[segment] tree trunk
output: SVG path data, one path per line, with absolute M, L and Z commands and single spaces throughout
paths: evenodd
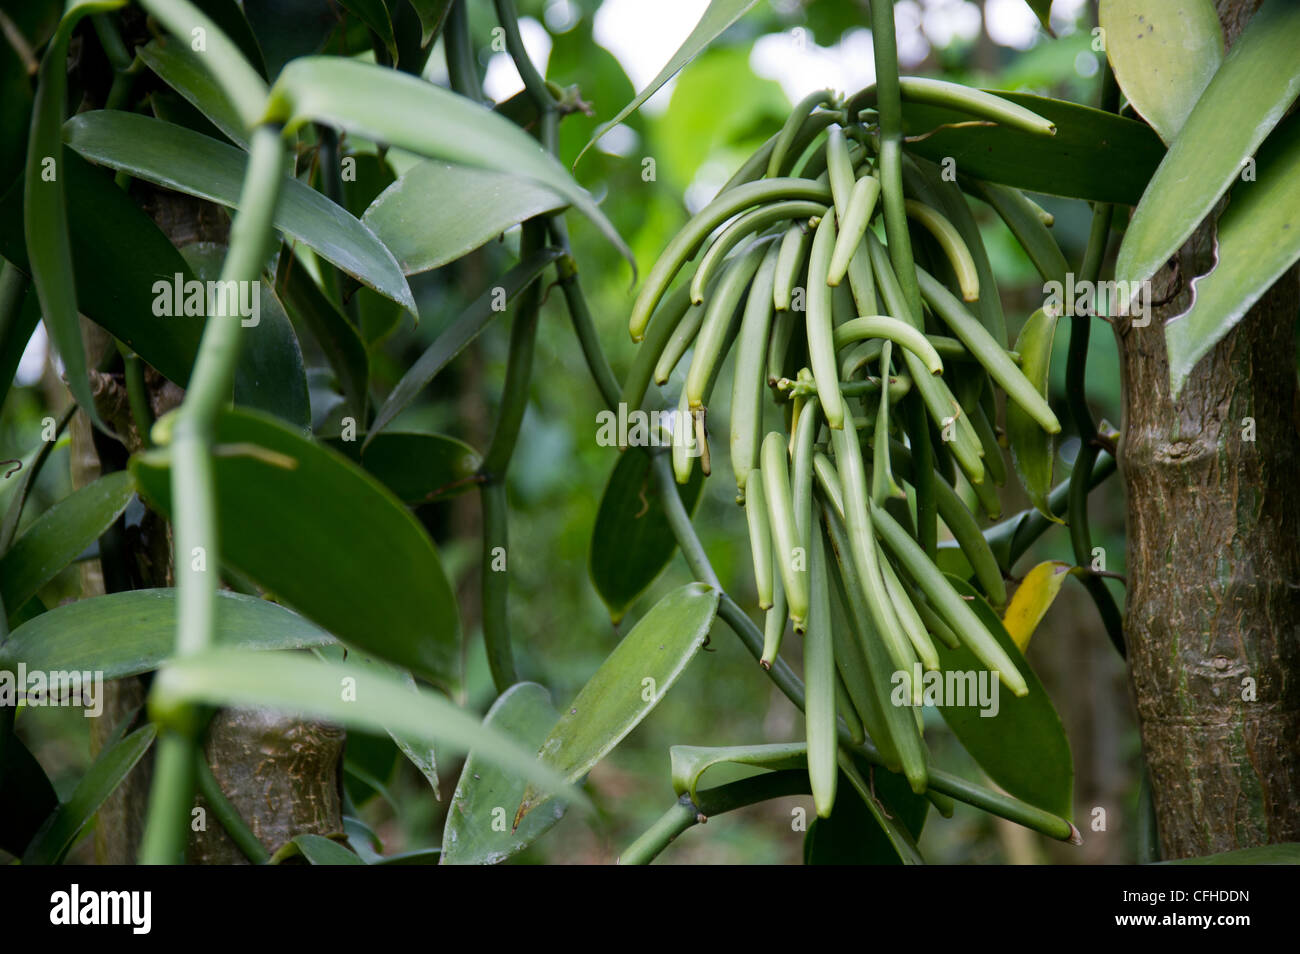
M 1295 332 L 1300 293 L 1296 270 L 1288 272 L 1194 371 L 1176 402 L 1170 398 L 1163 324 L 1190 304 L 1189 279 L 1211 268 L 1215 212 L 1153 282 L 1152 298 L 1163 303 L 1143 329 L 1120 320 L 1115 327 L 1123 376 L 1124 420 L 1119 459 L 1127 493 L 1128 600 L 1125 625 L 1128 657 L 1164 858 L 1178 858 L 1300 839 L 1300 507 L 1294 484 L 1299 468 Z M 1226 40 L 1230 45 L 1259 4 L 1259 0 L 1218 0 Z

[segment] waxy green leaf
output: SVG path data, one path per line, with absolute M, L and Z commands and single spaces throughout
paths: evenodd
M 398 382 L 377 412 L 366 440 L 367 445 L 404 410 L 439 372 L 479 335 L 491 320 L 501 313 L 496 306 L 501 289 L 507 302 L 534 281 L 546 267 L 561 256 L 560 250 L 547 247 L 515 266 L 470 304 L 449 328 L 443 332 L 414 363 Z
M 162 186 L 237 209 L 248 157 L 242 150 L 184 128 L 145 116 L 117 111 L 93 111 L 75 116 L 63 127 L 66 143 L 86 158 Z M 368 228 L 322 194 L 294 179 L 284 181 L 274 218 L 276 228 L 307 245 L 333 264 L 415 314 L 416 306 L 402 271 L 390 252 Z
M 1052 136 L 1042 136 L 1001 125 L 946 128 L 949 124 L 970 123 L 971 117 L 955 110 L 926 104 L 903 103 L 905 149 L 964 175 L 1044 194 L 1131 205 L 1136 204 L 1165 152 L 1158 136 L 1145 124 L 1089 107 L 1023 93 L 993 91 L 998 96 L 1026 108 L 1055 124 L 1057 132 Z
M 454 438 L 437 434 L 387 431 L 379 435 L 362 450 L 358 441 L 329 440 L 330 446 L 357 462 L 410 507 L 461 495 L 477 488 L 479 483 L 473 479 L 481 464 L 481 455 L 467 444 Z
M 421 45 L 426 46 L 434 40 L 442 29 L 451 6 L 452 0 L 408 0 L 419 18 L 422 28 Z
M 59 805 L 32 840 L 23 856 L 24 865 L 51 865 L 60 863 L 80 832 L 90 823 L 98 810 L 146 753 L 156 737 L 156 728 L 147 724 L 103 750 L 80 780 L 67 800 Z
M 157 76 L 196 108 L 224 134 L 242 148 L 248 148 L 248 137 L 237 111 L 206 67 L 202 58 L 187 45 L 175 40 L 156 39 L 137 49 L 136 54 Z
M 501 172 L 427 160 L 412 167 L 378 197 L 361 219 L 395 255 L 405 274 L 410 275 L 438 268 L 489 242 L 505 230 L 533 216 L 554 212 L 568 205 L 555 191 L 529 179 Z
M 155 315 L 155 282 L 172 282 L 179 273 L 183 282 L 193 277 L 186 262 L 156 224 L 114 182 L 106 170 L 96 168 L 72 152 L 65 152 L 60 174 L 65 188 L 78 306 L 82 313 L 118 338 L 161 373 L 181 386 L 187 385 L 203 329 L 202 318 Z M 30 274 L 32 268 L 22 234 L 22 183 L 17 183 L 0 201 L 0 255 Z
M 556 824 L 563 815 L 564 805 L 555 801 L 527 815 L 513 832 L 505 823 L 524 797 L 527 781 L 521 777 L 479 757 L 472 751 L 464 766 L 446 818 L 443 834 L 441 864 L 496 864 L 525 848 Z M 538 684 L 525 682 L 509 687 L 494 703 L 484 719 L 484 725 L 518 741 L 523 746 L 534 749 L 542 744 L 550 727 L 558 717 L 548 690 Z
M 1295 187 L 1300 178 L 1300 121 L 1289 119 L 1260 148 L 1256 179 L 1235 185 L 1229 206 L 1217 223 L 1217 260 L 1211 273 L 1192 280 L 1193 300 L 1188 309 L 1165 324 L 1165 335 L 1169 351 L 1171 394 L 1176 397 L 1197 363 L 1245 316 L 1251 307 L 1300 256 L 1300 191 Z
M 633 254 L 593 199 L 536 140 L 505 118 L 468 99 L 417 78 L 358 61 L 325 57 L 305 57 L 287 65 L 271 93 L 270 117 L 285 122 L 290 130 L 310 120 L 335 125 L 355 135 L 396 146 L 428 157 L 525 176 L 552 189 L 589 217 L 635 269 Z
M 18 626 L 0 648 L 0 669 L 14 671 L 20 661 L 30 670 L 53 671 L 87 669 L 102 671 L 106 680 L 147 673 L 159 667 L 174 652 L 176 627 L 176 590 L 169 587 L 126 591 L 84 599 L 56 607 Z M 222 589 L 217 595 L 215 641 L 219 647 L 246 650 L 282 650 L 334 644 L 335 638 L 291 610 L 268 601 Z
M 1051 699 L 992 609 L 965 581 L 949 575 L 948 579 L 992 636 L 1018 665 L 1030 692 L 1021 698 L 1001 691 L 999 684 L 964 644 L 953 650 L 936 640 L 943 672 L 925 675 L 922 680 L 939 680 L 943 691 L 937 693 L 937 707 L 961 743 L 992 780 L 1014 796 L 1068 820 L 1072 816 L 1073 768 L 1069 743 Z M 984 706 L 978 692 L 982 680 L 989 705 Z M 957 704 L 957 690 L 966 695 L 961 704 Z
M 1014 401 L 1008 401 L 1006 408 L 1006 430 L 1015 469 L 1030 501 L 1042 514 L 1057 523 L 1063 522 L 1052 513 L 1047 497 L 1052 488 L 1052 475 L 1054 459 L 1053 437 Z M 1021 371 L 1043 397 L 1047 398 L 1053 342 L 1059 317 L 1040 308 L 1027 319 L 1017 339 L 1015 350 L 1021 355 Z
M 1287 0 L 1267 0 L 1247 25 L 1195 105 L 1153 177 L 1128 226 L 1116 260 L 1115 280 L 1138 284 L 1149 280 L 1178 250 L 1248 165 L 1248 160 L 1300 95 L 1300 60 L 1293 53 L 1300 45 L 1300 5 Z
M 616 625 L 640 595 L 646 591 L 668 564 L 677 550 L 677 543 L 666 521 L 660 485 L 654 476 L 651 456 L 639 447 L 629 447 L 620 454 L 603 493 L 593 529 L 588 566 L 592 580 Z M 693 514 L 700 500 L 704 478 L 699 468 L 693 468 L 690 483 L 676 487 L 687 514 Z
M 26 252 L 46 327 L 64 365 L 69 388 L 78 404 L 98 427 L 104 426 L 93 403 L 79 323 L 78 301 L 64 187 L 65 166 L 61 133 L 67 98 L 67 53 L 72 34 L 83 17 L 123 7 L 125 0 L 72 0 L 41 61 L 33 107 L 24 181 L 24 221 Z
M 434 544 L 418 521 L 389 491 L 353 463 L 273 419 L 248 410 L 230 410 L 220 416 L 216 430 L 215 480 L 221 560 L 347 643 L 406 668 L 419 677 L 448 687 L 459 684 L 460 626 L 457 605 Z M 166 450 L 133 457 L 131 467 L 147 500 L 167 514 L 171 508 L 171 472 Z
M 1105 39 L 1105 50 L 1119 85 L 1132 106 L 1150 123 L 1167 145 L 1173 141 L 1224 58 L 1224 38 L 1213 0 L 1101 0 L 1098 15 Z
M 540 747 L 539 757 L 571 783 L 581 778 L 643 720 L 665 695 L 706 640 L 718 607 L 719 591 L 703 583 L 690 583 L 670 593 L 652 607 L 613 650 L 573 701 L 561 710 L 561 715 Z M 530 785 L 517 809 L 514 826 L 544 801 L 543 795 Z
M 263 283 L 258 287 L 258 316 L 241 319 L 243 342 L 235 370 L 234 395 L 237 404 L 277 416 L 305 431 L 310 427 L 311 417 L 302 352 L 292 326 L 270 283 Z M 182 253 L 198 280 L 219 281 L 226 252 L 226 246 L 197 241 L 185 246 Z M 232 316 L 215 320 L 235 320 Z
M 276 293 L 288 312 L 316 341 L 334 372 L 348 404 L 346 412 L 358 420 L 364 419 L 368 401 L 369 357 L 366 347 L 356 328 L 317 285 L 302 263 L 293 254 L 281 254 L 276 276 Z
M 399 677 L 368 666 L 320 661 L 302 655 L 218 649 L 171 660 L 155 677 L 149 703 L 151 717 L 165 725 L 187 712 L 190 704 L 201 703 L 224 706 L 263 706 L 377 733 L 394 732 L 460 752 L 474 750 L 480 757 L 509 768 L 556 797 L 581 804 L 587 800 L 533 753 L 498 731 L 482 725 L 475 716 L 427 688 L 414 693 Z
M 136 483 L 128 472 L 120 471 L 104 476 L 61 500 L 36 519 L 0 559 L 0 597 L 7 612 L 14 613 L 43 586 L 87 548 L 123 513 L 136 491 Z

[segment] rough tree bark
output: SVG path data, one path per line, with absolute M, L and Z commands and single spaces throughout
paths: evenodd
M 1170 398 L 1163 324 L 1190 304 L 1188 278 L 1208 271 L 1213 259 L 1213 223 L 1217 210 L 1153 282 L 1153 299 L 1162 302 L 1145 328 L 1115 325 L 1123 377 L 1124 421 L 1119 458 L 1127 492 L 1128 601 L 1125 625 L 1130 669 L 1164 858 L 1177 858 L 1300 839 L 1300 498 L 1294 484 L 1300 464 L 1295 335 L 1300 290 L 1296 270 L 1289 271 L 1197 367 L 1176 402 Z M 1228 44 L 1236 38 L 1261 0 L 1217 0 Z

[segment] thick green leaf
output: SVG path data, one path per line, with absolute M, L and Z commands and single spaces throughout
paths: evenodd
M 443 833 L 441 864 L 496 864 L 525 848 L 556 824 L 563 815 L 564 807 L 560 802 L 549 803 L 541 810 L 529 813 L 512 831 L 513 813 L 524 797 L 527 782 L 517 774 L 480 759 L 476 751 L 471 753 L 464 766 L 448 812 Z M 484 724 L 532 749 L 539 748 L 558 716 L 548 690 L 538 684 L 524 682 L 512 686 L 497 699 L 485 717 Z
M 0 721 L 0 849 L 20 857 L 35 834 L 58 805 L 57 795 L 40 764 L 13 731 L 11 718 L 8 728 Z M 0 720 L 8 719 L 11 714 L 0 713 Z
M 1057 523 L 1063 522 L 1051 512 L 1048 497 L 1051 490 L 1054 458 L 1053 437 L 1048 433 L 1015 402 L 1008 401 L 1006 409 L 1006 430 L 1015 469 L 1030 501 L 1045 516 Z M 1021 371 L 1043 397 L 1047 397 L 1053 342 L 1059 316 L 1040 308 L 1028 318 L 1017 339 L 1015 349 L 1021 356 Z
M 165 723 L 186 713 L 193 702 L 225 706 L 265 706 L 376 733 L 390 731 L 460 752 L 474 750 L 480 757 L 509 768 L 557 797 L 581 804 L 587 800 L 552 768 L 507 736 L 482 725 L 477 718 L 432 690 L 422 689 L 415 693 L 397 677 L 368 666 L 320 661 L 298 654 L 215 650 L 171 660 L 155 677 L 149 705 L 152 717 Z
M 243 0 L 244 11 L 265 55 L 268 77 L 275 77 L 289 60 L 321 51 L 330 37 L 340 25 L 341 16 L 336 3 L 331 0 Z M 348 52 L 359 53 L 364 50 L 349 48 Z
M 417 78 L 358 61 L 324 57 L 306 57 L 288 65 L 273 88 L 270 115 L 285 121 L 290 130 L 310 120 L 336 125 L 353 134 L 409 150 L 428 157 L 525 176 L 548 186 L 589 217 L 636 270 L 632 253 L 592 198 L 537 141 L 510 121 L 469 100 Z
M 435 39 L 442 29 L 451 6 L 452 0 L 409 0 L 419 19 L 422 27 L 421 46 L 427 46 Z
M 30 670 L 52 671 L 86 669 L 101 671 L 105 679 L 116 679 L 152 671 L 169 658 L 175 647 L 176 619 L 176 592 L 172 587 L 126 591 L 75 601 L 54 608 L 18 626 L 0 648 L 0 669 L 14 671 L 21 661 Z M 334 638 L 291 610 L 272 602 L 222 589 L 217 596 L 215 642 L 223 648 L 250 650 L 281 650 L 333 644 Z
M 671 777 L 675 793 L 679 796 L 688 794 L 693 801 L 697 801 L 697 790 L 701 778 L 709 768 L 724 763 L 758 768 L 770 771 L 786 769 L 807 769 L 807 742 L 793 742 L 744 746 L 708 747 L 677 745 L 670 748 Z
M 16 610 L 96 540 L 123 512 L 136 492 L 135 482 L 129 473 L 120 471 L 107 475 L 76 491 L 47 510 L 18 538 L 0 560 L 0 599 L 9 611 Z
M 947 673 L 973 674 L 977 683 L 982 678 L 988 688 L 990 705 L 985 709 L 978 698 L 965 700 L 966 705 L 936 705 L 957 738 L 993 781 L 1018 798 L 1068 820 L 1072 815 L 1073 767 L 1068 740 L 1049 696 L 992 609 L 965 580 L 949 575 L 949 582 L 966 601 L 984 626 L 1019 667 L 1029 689 L 1028 695 L 1019 698 L 1000 690 L 999 682 L 980 675 L 987 670 L 964 644 L 954 650 L 935 640 L 945 680 L 945 691 L 940 693 L 939 703 L 951 703 L 955 699 L 946 692 Z M 960 688 L 970 689 L 970 678 L 966 678 Z M 996 715 L 984 715 L 984 711 L 992 711 L 996 699 Z
M 155 281 L 171 281 L 179 273 L 184 281 L 191 277 L 187 263 L 159 228 L 113 181 L 111 176 L 68 151 L 60 167 L 66 194 L 78 303 L 81 312 L 130 346 L 141 357 L 168 378 L 183 386 L 187 383 L 203 328 L 202 318 L 160 318 L 153 313 Z M 22 234 L 23 203 L 22 188 L 18 182 L 0 202 L 0 254 L 27 272 L 31 271 Z
M 615 624 L 621 620 L 626 611 L 663 571 L 677 551 L 677 542 L 666 522 L 659 482 L 653 478 L 651 455 L 638 448 L 629 448 L 620 453 L 602 496 L 593 531 L 589 561 L 590 575 Z M 693 514 L 701 497 L 703 478 L 700 468 L 693 468 L 689 484 L 679 486 L 677 491 L 688 514 Z
M 352 215 L 361 218 L 367 209 L 397 178 L 386 159 L 376 154 L 354 154 L 342 158 L 342 202 Z M 366 287 L 344 287 L 343 294 L 357 303 L 354 307 L 362 337 L 370 345 L 383 340 L 398 326 L 404 313 L 403 308 Z
M 551 190 L 533 180 L 505 173 L 427 160 L 412 167 L 376 199 L 361 219 L 395 255 L 405 274 L 410 275 L 440 267 L 487 243 L 505 230 L 529 218 L 563 208 L 568 203 Z
M 1119 85 L 1132 106 L 1152 125 L 1166 144 L 1173 142 L 1190 112 L 1224 59 L 1224 38 L 1213 0 L 1100 0 L 1098 21 L 1105 35 L 1105 50 Z
M 1159 862 L 1156 864 L 1171 865 L 1293 865 L 1300 864 L 1300 843 L 1288 842 L 1260 846 L 1204 856 L 1185 858 Z
M 365 345 L 356 329 L 317 285 L 302 263 L 293 254 L 281 254 L 276 277 L 276 292 L 289 313 L 316 341 L 337 376 L 348 403 L 348 412 L 359 421 L 363 419 L 368 400 L 369 356 Z
M 469 305 L 449 328 L 442 332 L 402 377 L 377 412 L 366 440 L 367 445 L 398 415 L 441 370 L 478 336 L 491 320 L 502 312 L 496 307 L 501 300 L 500 289 L 506 303 L 534 281 L 546 267 L 562 255 L 560 249 L 548 248 L 536 253 L 510 270 Z
M 224 134 L 241 147 L 247 148 L 248 138 L 238 113 L 219 84 L 215 82 L 205 66 L 201 56 L 186 44 L 173 39 L 156 39 L 136 50 L 137 56 L 165 83 L 175 90 L 196 108 Z
M 86 158 L 162 186 L 237 209 L 248 154 L 241 150 L 184 128 L 149 117 L 125 112 L 100 110 L 79 114 L 66 123 L 63 134 L 68 145 Z M 306 244 L 339 268 L 415 313 L 415 301 L 395 259 L 373 233 L 341 207 L 297 180 L 284 181 L 275 213 L 275 226 L 291 238 Z
M 668 594 L 649 611 L 609 655 L 573 701 L 564 710 L 540 748 L 540 758 L 570 782 L 577 781 L 621 741 L 659 702 L 706 640 L 717 610 L 719 591 L 703 583 L 690 583 Z M 531 785 L 519 806 L 514 825 L 545 799 Z
M 598 127 L 575 161 L 575 166 L 585 152 L 613 127 L 622 122 L 642 105 L 669 80 L 750 9 L 757 0 L 712 0 L 696 25 L 683 43 L 652 81 L 612 118 Z
M 67 52 L 72 33 L 85 15 L 109 11 L 123 6 L 126 0 L 73 0 L 61 21 L 41 61 L 33 107 L 24 181 L 24 222 L 26 251 L 46 327 L 64 365 L 68 386 L 77 402 L 95 424 L 103 427 L 91 394 L 79 322 L 78 302 L 64 186 L 65 168 L 61 132 L 67 100 Z
M 250 411 L 234 410 L 222 414 L 217 426 L 216 490 L 221 560 L 344 641 L 408 669 L 420 677 L 449 687 L 458 684 L 460 627 L 456 602 L 435 547 L 422 526 L 389 491 L 344 457 L 313 442 L 279 422 Z M 166 451 L 135 456 L 131 465 L 148 500 L 167 514 L 171 507 L 171 474 Z M 277 456 L 271 461 L 255 456 L 262 448 Z M 220 454 L 221 444 L 230 447 L 230 454 Z
M 1196 104 L 1156 172 L 1131 219 L 1119 251 L 1115 269 L 1115 280 L 1138 284 L 1149 280 L 1178 250 L 1242 172 L 1242 168 L 1300 94 L 1300 59 L 1293 54 L 1300 45 L 1300 5 L 1288 0 L 1268 0 L 1247 25 Z
M 340 843 L 320 835 L 312 834 L 302 834 L 295 837 L 287 844 L 278 850 L 268 863 L 277 864 L 290 857 L 300 855 L 312 865 L 364 865 L 365 863 L 358 855 Z
M 1038 19 L 1042 25 L 1044 29 L 1051 33 L 1050 16 L 1052 0 L 1025 0 L 1028 6 Z
M 23 863 L 29 865 L 47 865 L 60 863 L 80 832 L 91 820 L 100 807 L 117 788 L 148 750 L 157 735 L 154 725 L 147 724 L 103 750 L 80 780 L 67 801 L 59 805 L 39 831 L 23 855 Z
M 362 450 L 358 442 L 333 439 L 327 443 L 360 464 L 408 506 L 414 506 L 458 496 L 476 488 L 477 484 L 471 479 L 481 465 L 481 456 L 470 446 L 454 438 L 437 434 L 402 432 L 385 432 L 380 434 Z
M 258 75 L 264 79 L 267 75 L 265 63 L 259 42 L 242 8 L 243 0 L 194 0 L 194 5 L 206 15 L 233 44 Z
M 184 0 L 140 0 L 141 5 L 180 41 L 188 43 L 202 42 L 203 61 L 225 92 L 227 98 L 236 109 L 245 129 L 251 131 L 259 122 L 266 98 L 265 73 L 257 68 L 262 65 L 247 21 L 228 0 L 198 0 L 193 4 Z
M 237 404 L 275 415 L 306 430 L 310 427 L 310 408 L 301 348 L 290 322 L 271 285 L 261 283 L 257 323 L 243 328 L 243 341 L 235 371 L 234 396 Z M 200 281 L 218 281 L 227 247 L 213 243 L 198 242 L 186 246 L 181 252 Z
M 1292 118 L 1276 130 L 1260 149 L 1255 179 L 1234 186 L 1230 203 L 1217 225 L 1218 259 L 1211 273 L 1193 280 L 1193 301 L 1188 309 L 1165 324 L 1165 334 L 1169 352 L 1171 394 L 1177 396 L 1196 364 L 1244 317 L 1254 303 L 1300 256 L 1300 191 L 1295 187 L 1300 178 L 1300 122 Z
M 372 31 L 387 50 L 391 59 L 397 59 L 397 47 L 394 36 L 392 19 L 383 0 L 337 0 L 341 5 L 360 19 Z
M 27 62 L 8 37 L 0 41 L 0 96 L 6 107 L 0 113 L 0 182 L 10 183 L 22 179 L 33 100 L 33 92 Z M 28 0 L 21 4 L 6 4 L 5 10 L 11 29 L 31 51 L 42 49 L 58 22 L 64 5 L 58 0 Z
M 996 95 L 1028 109 L 1057 125 L 1055 136 L 1037 135 L 1002 125 L 940 128 L 946 124 L 970 122 L 969 114 L 921 103 L 903 103 L 904 132 L 909 136 L 930 136 L 906 143 L 906 149 L 944 166 L 947 159 L 955 163 L 956 173 L 1045 194 L 1132 205 L 1137 203 L 1165 152 L 1158 136 L 1146 124 L 1085 106 L 1023 93 L 995 91 Z
M 851 789 L 850 779 L 842 775 L 838 788 L 842 792 L 829 818 L 814 818 L 805 837 L 803 858 L 806 865 L 900 865 L 902 860 L 865 801 Z M 882 808 L 901 823 L 914 840 L 920 837 L 929 808 L 927 798 L 913 794 L 904 776 L 878 769 L 873 774 L 871 785 Z

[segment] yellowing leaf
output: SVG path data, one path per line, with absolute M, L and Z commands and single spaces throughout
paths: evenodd
M 1047 561 L 1037 565 L 1028 573 L 1012 597 L 1003 620 L 1006 630 L 1021 651 L 1025 651 L 1034 632 L 1055 599 L 1070 569 L 1070 565 L 1061 561 Z

